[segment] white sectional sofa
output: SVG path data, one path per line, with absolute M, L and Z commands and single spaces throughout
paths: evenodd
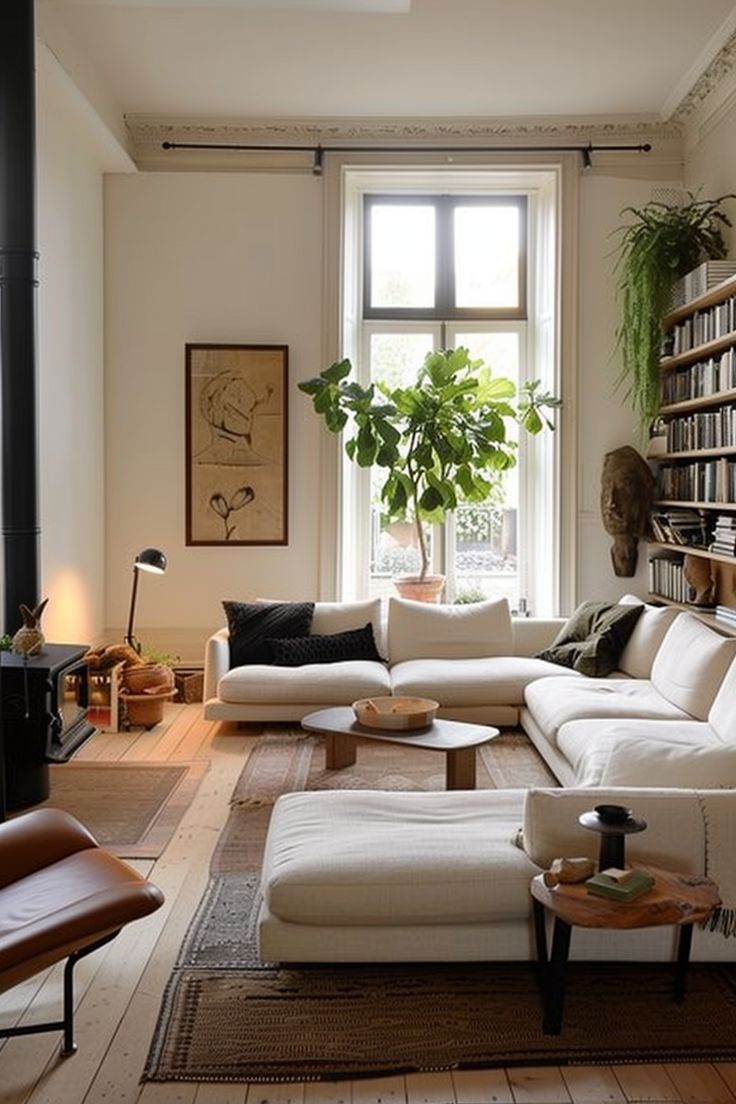
M 626 858 L 685 873 L 711 876 L 718 884 L 723 905 L 715 930 L 695 930 L 692 957 L 708 961 L 736 959 L 736 938 L 730 937 L 736 903 L 736 871 L 732 862 L 736 838 L 736 790 L 705 791 L 615 788 L 415 793 L 342 791 L 290 793 L 276 801 L 264 853 L 258 951 L 265 961 L 337 962 L 499 960 L 524 960 L 535 957 L 529 881 L 559 856 L 598 856 L 599 836 L 579 826 L 578 816 L 600 802 L 623 804 L 647 820 L 647 830 L 628 839 Z M 671 960 L 675 955 L 676 933 L 673 927 L 620 931 L 575 929 L 570 956 L 579 958 Z
M 618 669 L 607 678 L 590 678 L 534 655 L 548 647 L 564 623 L 563 619 L 510 618 L 506 602 L 487 602 L 464 606 L 437 606 L 390 598 L 387 624 L 382 624 L 380 602 L 316 603 L 310 632 L 316 636 L 353 630 L 370 623 L 379 651 L 387 663 L 364 659 L 286 667 L 257 663 L 231 668 L 227 628 L 219 631 L 208 641 L 205 666 L 205 717 L 239 721 L 296 721 L 316 709 L 348 704 L 360 697 L 392 694 L 428 696 L 440 702 L 440 717 L 503 726 L 521 724 L 562 785 L 643 785 L 736 787 L 736 638 L 721 635 L 691 615 L 671 607 L 653 607 L 627 594 L 620 603 L 641 606 L 640 616 L 618 660 Z

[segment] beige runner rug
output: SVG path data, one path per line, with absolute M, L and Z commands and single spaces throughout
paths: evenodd
M 163 851 L 192 800 L 208 765 L 206 761 L 160 764 L 144 762 L 72 762 L 50 766 L 51 785 L 49 798 L 40 807 L 55 807 L 69 812 L 88 828 L 99 843 L 122 858 L 157 858 Z

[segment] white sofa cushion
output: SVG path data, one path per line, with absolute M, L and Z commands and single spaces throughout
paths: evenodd
M 524 790 L 416 793 L 372 791 L 293 793 L 280 797 L 274 807 L 264 854 L 262 885 L 268 910 L 286 922 L 314 925 L 427 925 L 449 923 L 481 923 L 529 915 L 529 882 L 537 871 L 523 851 L 510 842 L 514 831 L 521 823 Z
M 705 787 L 736 786 L 736 750 L 730 755 L 707 722 L 694 721 L 614 720 L 580 720 L 570 722 L 560 727 L 556 743 L 575 771 L 574 786 L 600 786 Z M 690 774 L 688 755 L 692 755 L 693 774 Z M 697 754 L 702 747 L 704 754 Z
M 733 661 L 728 669 L 714 700 L 708 715 L 708 722 L 721 740 L 725 743 L 736 746 L 736 660 Z
M 635 595 L 627 594 L 619 599 L 619 604 L 640 604 L 644 606 L 640 616 L 618 661 L 618 670 L 634 678 L 650 678 L 653 661 L 671 624 L 680 612 L 676 607 L 670 606 L 658 607 L 645 603 Z
M 533 862 L 546 869 L 556 857 L 586 856 L 597 860 L 600 846 L 600 833 L 583 828 L 578 821 L 580 815 L 600 803 L 621 804 L 646 820 L 647 828 L 642 832 L 628 836 L 626 842 L 626 858 L 666 868 L 702 874 L 706 860 L 706 828 L 699 795 L 692 789 L 665 790 L 648 788 L 613 788 L 598 789 L 593 793 L 588 789 L 530 789 L 525 795 L 523 836 L 524 848 Z
M 688 714 L 671 703 L 657 691 L 649 680 L 575 678 L 568 675 L 542 679 L 531 683 L 525 689 L 525 701 L 534 721 L 543 732 L 550 743 L 556 746 L 559 728 L 570 721 L 597 718 L 671 720 L 693 720 Z
M 360 660 L 287 667 L 264 665 L 250 665 L 231 669 L 219 680 L 218 695 L 223 702 L 240 704 L 281 702 L 329 705 L 343 705 L 362 697 L 390 694 L 390 677 L 384 665 L 377 662 Z
M 705 720 L 728 668 L 736 655 L 736 638 L 727 638 L 714 631 L 689 613 L 680 613 L 668 630 L 652 665 L 651 681 L 659 693 L 673 704 L 699 720 Z
M 390 672 L 393 695 L 425 696 L 439 701 L 442 706 L 523 705 L 525 688 L 532 680 L 560 673 L 556 664 L 534 658 L 497 656 L 477 659 L 409 659 L 394 665 Z
M 437 605 L 390 597 L 388 621 L 388 647 L 390 663 L 395 664 L 409 659 L 430 658 L 445 659 L 478 658 L 501 655 L 512 656 L 512 634 L 509 608 L 506 600 L 480 602 L 467 605 Z

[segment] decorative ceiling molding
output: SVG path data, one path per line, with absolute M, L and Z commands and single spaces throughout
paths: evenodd
M 516 118 L 358 118 L 190 119 L 131 114 L 125 118 L 134 159 L 140 168 L 176 171 L 217 167 L 243 168 L 247 161 L 262 169 L 273 164 L 299 169 L 311 168 L 309 155 L 316 145 L 328 146 L 333 151 L 341 145 L 382 148 L 395 146 L 397 151 L 430 152 L 432 147 L 478 147 L 479 154 L 488 146 L 509 148 L 533 146 L 541 151 L 551 147 L 653 142 L 656 152 L 670 159 L 680 156 L 681 127 L 651 118 L 616 119 Z M 164 142 L 209 145 L 253 145 L 270 147 L 258 152 L 164 149 Z M 297 150 L 281 151 L 279 146 L 292 146 Z
M 705 102 L 736 69 L 736 30 L 731 35 L 670 116 L 667 122 L 682 126 L 687 124 L 695 113 L 705 106 Z

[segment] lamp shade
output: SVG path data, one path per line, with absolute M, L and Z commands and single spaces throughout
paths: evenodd
M 144 570 L 155 573 L 165 573 L 167 566 L 167 556 L 161 551 L 154 548 L 146 548 L 137 555 L 134 564 L 135 569 Z

